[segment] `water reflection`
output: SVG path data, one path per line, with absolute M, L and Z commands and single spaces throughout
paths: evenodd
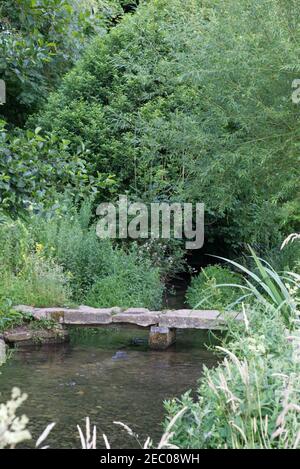
M 163 404 L 164 400 L 181 394 L 191 388 L 195 388 L 204 364 L 209 367 L 215 365 L 216 359 L 211 352 L 203 349 L 203 340 L 208 341 L 207 335 L 179 334 L 177 345 L 165 352 L 152 352 L 142 347 L 131 347 L 116 343 L 103 349 L 103 342 L 97 335 L 73 340 L 69 345 L 18 350 L 2 369 L 0 379 L 1 401 L 6 400 L 13 386 L 17 386 L 30 395 L 22 410 L 30 417 L 30 429 L 35 440 L 48 423 L 55 421 L 58 424 L 46 442 L 53 448 L 71 448 L 80 447 L 75 425 L 83 423 L 86 416 L 90 416 L 93 423 L 97 425 L 99 447 L 103 447 L 101 436 L 102 432 L 106 433 L 113 448 L 123 448 L 138 447 L 137 443 L 112 423 L 116 419 L 129 425 L 139 434 L 142 441 L 149 435 L 157 442 L 161 435 L 161 423 L 164 415 Z

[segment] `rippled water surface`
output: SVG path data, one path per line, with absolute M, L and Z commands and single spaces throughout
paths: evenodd
M 178 396 L 191 388 L 195 388 L 204 365 L 210 367 L 216 364 L 216 357 L 204 347 L 204 342 L 209 343 L 209 337 L 201 332 L 191 332 L 179 333 L 177 344 L 167 351 L 161 352 L 151 352 L 143 343 L 146 339 L 146 332 L 134 331 L 116 331 L 112 333 L 76 334 L 68 345 L 36 348 L 24 348 L 14 352 L 12 357 L 1 369 L 0 381 L 1 403 L 8 398 L 12 386 L 17 386 L 29 396 L 27 401 L 23 406 L 23 411 L 30 419 L 30 429 L 35 440 L 49 422 L 58 423 L 46 442 L 53 448 L 72 448 L 79 447 L 76 425 L 83 424 L 85 416 L 89 416 L 98 429 L 98 446 L 103 447 L 101 436 L 102 432 L 106 434 L 113 448 L 123 448 L 138 447 L 138 443 L 131 438 L 119 427 L 113 424 L 114 420 L 122 421 L 131 427 L 140 437 L 142 442 L 149 435 L 157 442 L 161 434 L 161 423 L 164 417 L 163 400 Z M 138 337 L 136 346 L 129 345 L 132 337 Z

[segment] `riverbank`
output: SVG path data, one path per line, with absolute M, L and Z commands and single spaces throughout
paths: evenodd
M 172 443 L 181 448 L 193 448 L 271 449 L 298 448 L 300 444 L 300 415 L 299 400 L 300 378 L 300 346 L 299 313 L 294 317 L 292 326 L 288 327 L 279 311 L 260 304 L 244 309 L 245 323 L 238 326 L 232 324 L 229 336 L 217 350 L 225 357 L 222 363 L 212 370 L 205 369 L 195 398 L 189 393 L 184 394 L 180 400 L 174 398 L 165 405 L 169 415 L 168 420 L 184 408 L 187 408 L 181 419 L 175 425 Z

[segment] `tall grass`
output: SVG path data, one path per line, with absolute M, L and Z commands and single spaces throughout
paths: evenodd
M 215 369 L 205 369 L 195 399 L 188 392 L 179 399 L 174 399 L 166 403 L 166 409 L 168 413 L 168 420 L 183 408 L 188 408 L 180 421 L 175 425 L 172 443 L 182 448 L 227 448 L 260 449 L 283 448 L 300 448 L 300 423 L 299 400 L 300 378 L 300 334 L 295 331 L 292 335 L 288 333 L 282 316 L 272 308 L 267 310 L 261 305 L 255 305 L 244 310 L 245 320 L 244 325 L 233 325 L 229 339 L 216 349 L 222 354 L 223 362 Z
M 278 273 L 268 262 L 261 258 L 259 258 L 251 247 L 249 247 L 252 259 L 256 268 L 254 271 L 234 261 L 221 257 L 217 257 L 233 266 L 244 275 L 244 285 L 240 285 L 231 283 L 226 283 L 215 285 L 217 287 L 240 289 L 244 292 L 235 302 L 228 305 L 229 310 L 233 308 L 237 305 L 246 302 L 256 301 L 262 304 L 267 308 L 274 308 L 282 314 L 287 324 L 291 326 L 297 317 L 297 304 L 295 296 L 290 293 L 300 289 L 300 275 L 294 272 L 286 272 Z
M 171 442 L 182 448 L 285 449 L 290 448 L 300 449 L 300 411 L 299 400 L 300 376 L 299 275 L 294 272 L 278 273 L 269 263 L 258 257 L 254 251 L 250 248 L 251 260 L 254 266 L 254 271 L 234 261 L 221 258 L 243 274 L 245 286 L 227 283 L 221 284 L 216 287 L 246 289 L 234 304 L 227 305 L 232 309 L 238 304 L 242 304 L 244 323 L 235 322 L 228 324 L 229 334 L 224 338 L 222 346 L 217 348 L 218 353 L 222 353 L 223 361 L 218 367 L 212 370 L 205 369 L 197 394 L 197 399 L 192 398 L 190 393 L 166 403 L 169 421 L 181 408 L 188 408 L 180 422 L 176 424 Z
M 45 257 L 41 246 L 32 237 L 28 226 L 19 220 L 15 221 L 8 219 L 4 219 L 0 225 L 0 323 L 3 311 L 7 311 L 12 304 L 25 303 L 34 306 L 63 306 L 68 304 L 70 300 L 70 292 L 68 278 L 62 267 L 52 259 Z
M 160 269 L 154 266 L 150 255 L 142 254 L 135 244 L 127 249 L 115 246 L 110 239 L 102 240 L 97 237 L 91 202 L 87 201 L 78 209 L 72 206 L 56 213 L 34 215 L 25 222 L 6 219 L 0 225 L 0 304 L 10 300 L 11 304 L 24 303 L 35 306 L 63 306 L 72 303 L 87 303 L 93 306 L 147 307 L 158 310 L 162 303 L 163 289 Z
M 2 272 L 0 284 L 0 297 L 7 298 L 15 305 L 20 303 L 39 307 L 66 306 L 70 303 L 71 291 L 68 284 L 68 279 L 61 267 L 52 261 L 44 259 L 36 254 L 30 254 L 24 262 L 23 269 L 17 274 L 7 271 Z
M 8 448 L 13 449 L 19 444 L 32 439 L 31 433 L 28 429 L 29 420 L 27 416 L 18 417 L 17 412 L 19 408 L 24 402 L 28 398 L 27 394 L 22 393 L 18 388 L 13 388 L 10 400 L 5 404 L 0 404 L 0 449 Z M 77 427 L 81 445 L 81 449 L 97 449 L 98 444 L 97 437 L 97 430 L 96 426 L 91 426 L 90 418 L 88 416 L 85 421 L 85 428 L 81 428 L 78 424 Z M 180 420 L 186 409 L 184 407 L 175 415 L 169 423 L 157 446 L 157 449 L 176 449 L 178 448 L 169 441 L 173 436 L 172 430 L 177 421 Z M 147 438 L 143 444 L 140 440 L 138 436 L 131 428 L 119 421 L 113 422 L 127 432 L 129 436 L 135 439 L 139 447 L 146 449 L 155 448 L 150 437 Z M 50 447 L 46 446 L 41 446 L 45 441 L 57 423 L 53 422 L 47 426 L 36 442 L 35 448 L 46 449 Z M 102 434 L 106 450 L 111 448 L 109 441 L 106 435 Z

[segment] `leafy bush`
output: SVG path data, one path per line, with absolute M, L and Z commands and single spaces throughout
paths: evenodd
M 34 239 L 41 245 L 44 255 L 48 258 L 54 258 L 64 269 L 70 275 L 70 284 L 75 298 L 82 299 L 97 279 L 106 275 L 108 271 L 110 260 L 113 250 L 110 242 L 106 240 L 102 241 L 97 237 L 95 227 L 90 226 L 91 218 L 91 208 L 90 204 L 84 204 L 79 212 L 70 206 L 66 208 L 66 212 L 51 216 L 50 218 L 38 216 L 32 217 L 30 230 Z
M 69 141 L 59 139 L 52 133 L 42 133 L 38 127 L 33 133 L 29 130 L 23 131 L 7 132 L 4 122 L 0 120 L 0 197 L 1 209 L 14 217 L 25 209 L 38 210 L 44 207 L 51 207 L 55 202 L 58 192 L 68 191 L 76 195 L 77 199 L 99 186 L 107 187 L 105 180 L 101 180 L 101 174 L 97 180 L 87 175 L 87 166 L 80 153 L 80 148 L 73 155 L 69 151 Z
M 186 296 L 189 305 L 194 308 L 223 310 L 236 301 L 241 295 L 241 291 L 237 288 L 229 287 L 231 286 L 225 287 L 224 284 L 235 284 L 242 285 L 241 277 L 226 267 L 223 267 L 219 265 L 213 265 L 202 269 L 201 273 L 192 279 L 191 285 L 188 289 Z
M 10 305 L 21 303 L 37 306 L 57 306 L 69 304 L 71 299 L 80 303 L 87 302 L 94 306 L 143 306 L 155 309 L 161 307 L 163 288 L 160 278 L 160 270 L 152 265 L 151 261 L 134 246 L 130 250 L 114 247 L 110 240 L 100 240 L 92 223 L 91 203 L 85 203 L 79 211 L 68 205 L 66 213 L 60 212 L 50 217 L 38 215 L 34 216 L 25 224 L 19 221 L 14 222 L 5 218 L 0 226 L 0 259 L 1 263 L 0 276 L 0 297 L 2 306 L 8 301 Z M 9 317 L 9 315 L 3 315 L 3 319 Z
M 2 313 L 2 319 L 17 319 L 16 315 L 11 314 L 12 306 L 18 304 L 22 303 L 35 306 L 59 306 L 65 305 L 69 302 L 70 292 L 68 285 L 68 280 L 61 267 L 50 259 L 46 259 L 41 252 L 40 246 L 36 245 L 24 223 L 18 221 L 14 222 L 6 218 L 0 226 L 0 302 Z
M 159 269 L 152 267 L 150 260 L 140 259 L 137 257 L 135 252 L 129 252 L 126 256 L 120 251 L 115 251 L 113 256 L 110 257 L 111 267 L 111 271 L 110 275 L 98 280 L 87 294 L 86 299 L 86 303 L 92 306 L 99 307 L 109 307 L 113 306 L 128 307 L 144 307 L 155 310 L 159 309 L 162 305 L 163 286 L 160 280 L 160 274 Z
M 71 67 L 81 54 L 86 44 L 93 35 L 104 33 L 110 16 L 116 14 L 116 9 L 120 7 L 115 0 L 110 1 L 92 0 L 2 0 L 0 8 L 0 77 L 6 81 L 7 89 L 7 104 L 1 111 L 10 122 L 21 124 L 28 114 L 37 109 L 46 97 L 50 89 L 54 88 L 60 77 Z M 109 11 L 109 5 L 113 6 Z
M 24 317 L 22 313 L 17 312 L 13 309 L 11 300 L 7 298 L 1 298 L 0 296 L 0 330 L 1 332 L 7 329 L 15 326 L 22 325 L 24 321 Z
M 186 252 L 182 243 L 181 240 L 175 239 L 154 239 L 150 237 L 147 239 L 140 239 L 136 244 L 129 240 L 129 244 L 133 245 L 136 250 L 138 257 L 145 260 L 146 262 L 150 259 L 153 266 L 159 269 L 161 278 L 164 283 L 168 283 L 168 281 L 174 279 L 178 273 L 183 272 L 187 269 L 187 263 L 185 257 Z M 124 244 L 128 246 L 128 239 Z
M 162 286 L 160 280 L 160 270 L 153 265 L 144 252 L 141 256 L 140 250 L 135 247 L 126 250 L 112 246 L 111 240 L 101 240 L 97 236 L 92 216 L 92 206 L 90 202 L 85 202 L 79 211 L 70 206 L 65 213 L 48 218 L 33 217 L 31 221 L 31 237 L 42 246 L 43 253 L 48 258 L 53 258 L 58 264 L 62 266 L 69 276 L 74 299 L 81 302 L 88 301 L 91 305 L 124 306 L 143 306 L 160 307 L 162 299 Z
M 55 88 L 60 78 L 77 60 L 92 36 L 104 34 L 112 19 L 123 13 L 119 0 L 2 0 L 0 7 L 0 79 L 4 80 L 6 85 L 6 104 L 0 107 L 0 201 L 2 209 L 13 216 L 21 210 L 42 205 L 51 206 L 56 193 L 70 188 L 81 196 L 83 192 L 107 188 L 106 180 L 110 175 L 103 175 L 95 172 L 94 167 L 89 167 L 87 153 L 85 162 L 79 155 L 84 151 L 83 146 L 73 147 L 69 154 L 69 143 L 66 139 L 57 137 L 53 132 L 45 133 L 39 128 L 26 132 L 16 126 L 23 127 L 28 116 L 38 109 L 45 100 L 50 90 Z
M 154 0 L 140 4 L 134 15 L 127 15 L 121 23 L 103 38 L 96 38 L 83 57 L 65 79 L 57 92 L 52 94 L 46 107 L 39 117 L 39 124 L 55 131 L 72 142 L 75 148 L 82 140 L 90 151 L 89 161 L 93 163 L 95 172 L 115 174 L 120 191 L 127 190 L 148 201 L 158 200 L 203 201 L 206 205 L 208 236 L 212 239 L 222 238 L 230 248 L 238 248 L 245 242 L 267 249 L 279 241 L 281 231 L 290 233 L 298 222 L 299 166 L 295 165 L 297 158 L 298 112 L 291 100 L 291 85 L 294 78 L 298 78 L 299 30 L 289 28 L 300 12 L 300 3 L 294 0 L 287 6 L 281 0 L 252 2 L 252 0 L 213 2 L 204 7 L 202 0 L 187 0 L 183 9 L 181 0 Z

